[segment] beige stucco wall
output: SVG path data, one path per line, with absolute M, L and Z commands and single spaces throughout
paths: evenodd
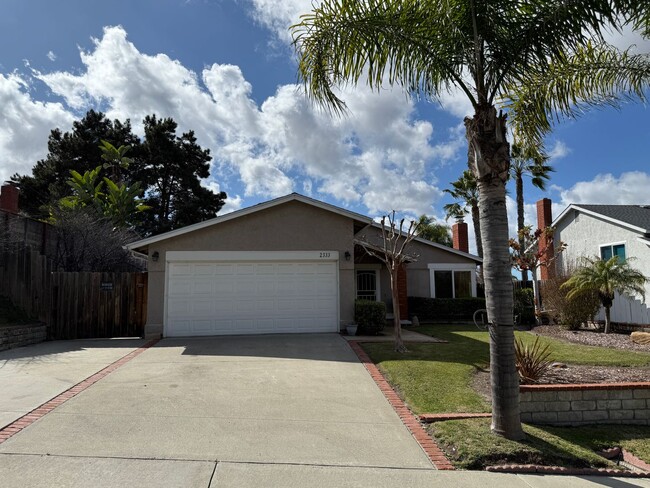
M 464 256 L 452 253 L 445 250 L 427 245 L 417 241 L 412 242 L 412 252 L 418 255 L 417 261 L 409 263 L 407 267 L 407 282 L 408 296 L 423 297 L 431 297 L 430 278 L 430 271 L 427 264 L 434 263 L 474 263 L 473 260 Z
M 156 250 L 159 254 L 159 259 L 156 263 L 149 259 L 149 283 L 147 332 L 162 331 L 164 308 L 165 259 L 166 251 L 303 251 L 326 250 L 339 252 L 340 318 L 342 327 L 353 321 L 355 287 L 354 276 L 354 259 L 345 260 L 345 252 L 354 253 L 353 236 L 353 220 L 347 217 L 296 201 L 295 200 L 279 205 L 149 245 L 148 253 L 150 257 Z

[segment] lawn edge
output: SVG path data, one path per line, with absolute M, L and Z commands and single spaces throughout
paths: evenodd
M 146 343 L 76 384 L 17 419 L 4 427 L 0 431 L 0 444 L 1 444 L 16 434 L 46 415 L 56 408 L 85 390 L 117 369 L 156 344 L 161 339 L 155 339 Z
M 621 471 L 609 468 L 574 468 L 555 466 L 512 464 L 506 465 L 495 465 L 486 467 L 484 471 L 499 473 L 536 474 L 544 474 L 574 476 L 599 476 L 625 478 L 650 478 L 650 473 L 644 473 L 628 471 Z
M 359 341 L 348 341 L 348 343 L 388 401 L 420 446 L 427 455 L 434 466 L 439 470 L 454 470 L 455 468 L 435 441 L 427 432 L 418 419 L 411 411 L 391 386 L 378 368 L 363 349 Z

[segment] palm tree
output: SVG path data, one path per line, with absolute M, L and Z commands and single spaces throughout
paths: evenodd
M 346 104 L 337 94 L 339 85 L 367 82 L 371 89 L 380 90 L 386 85 L 399 85 L 416 97 L 434 98 L 449 88 L 459 89 L 473 105 L 474 115 L 465 119 L 466 135 L 472 156 L 469 160 L 478 185 L 486 301 L 490 331 L 491 381 L 493 404 L 492 431 L 512 439 L 524 438 L 519 412 L 519 384 L 515 361 L 512 288 L 505 195 L 510 161 L 510 148 L 506 136 L 506 113 L 497 110 L 498 105 L 515 112 L 515 135 L 539 144 L 557 115 L 571 115 L 578 102 L 612 103 L 621 89 L 643 98 L 643 90 L 650 75 L 650 64 L 646 57 L 623 53 L 605 43 L 602 35 L 605 22 L 618 27 L 621 14 L 628 14 L 629 0 L 531 0 L 525 3 L 518 0 L 364 0 L 325 0 L 292 28 L 299 59 L 299 74 L 311 99 L 340 115 L 346 111 Z
M 458 180 L 451 183 L 451 189 L 445 189 L 444 192 L 448 193 L 459 202 L 447 204 L 443 207 L 446 213 L 447 219 L 452 218 L 459 220 L 469 213 L 471 214 L 474 228 L 478 256 L 483 257 L 483 249 L 480 228 L 479 208 L 478 206 L 479 198 L 477 182 L 473 174 L 470 170 L 465 170 Z
M 416 225 L 417 230 L 416 231 L 418 237 L 450 247 L 453 247 L 453 241 L 450 232 L 449 227 L 445 225 L 436 222 L 434 218 L 423 214 L 419 218 Z
M 591 291 L 597 292 L 602 305 L 605 310 L 605 334 L 610 333 L 610 311 L 615 297 L 615 293 L 633 295 L 638 294 L 645 300 L 645 285 L 648 280 L 643 274 L 629 265 L 629 260 L 621 260 L 618 256 L 614 256 L 607 261 L 597 258 L 584 258 L 583 266 L 579 267 L 574 273 L 561 287 L 568 290 L 567 298 L 571 299 L 584 292 Z
M 553 167 L 547 164 L 548 157 L 540 148 L 514 142 L 511 148 L 511 156 L 510 177 L 515 181 L 517 212 L 517 228 L 519 239 L 519 243 L 522 249 L 524 248 L 524 239 L 522 233 L 525 227 L 524 216 L 524 199 L 523 186 L 524 176 L 530 176 L 533 185 L 541 190 L 546 190 L 546 183 L 550 178 L 550 173 L 555 171 Z M 528 281 L 528 271 L 522 268 L 522 280 L 524 283 Z

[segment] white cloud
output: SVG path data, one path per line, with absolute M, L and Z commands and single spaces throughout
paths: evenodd
M 626 25 L 621 32 L 617 32 L 612 29 L 605 35 L 605 40 L 620 49 L 623 50 L 630 48 L 633 53 L 637 54 L 646 53 L 650 53 L 650 39 L 642 36 L 640 32 L 633 30 L 630 25 Z
M 560 193 L 562 203 L 564 207 L 572 203 L 595 204 L 650 204 L 650 174 L 642 171 L 623 172 L 619 177 L 609 174 L 599 174 L 592 180 L 579 182 L 568 189 L 556 188 Z
M 429 122 L 417 119 L 414 103 L 406 98 L 401 90 L 373 92 L 364 87 L 347 89 L 340 94 L 348 103 L 350 112 L 347 117 L 335 118 L 311 104 L 297 85 L 281 85 L 274 94 L 258 105 L 252 98 L 252 87 L 237 66 L 213 64 L 198 74 L 164 54 L 149 55 L 141 52 L 128 40 L 126 31 L 120 26 L 105 28 L 102 38 L 94 40 L 93 49 L 81 53 L 83 70 L 33 73 L 55 94 L 62 97 L 75 114 L 100 105 L 110 118 L 131 119 L 135 130 L 142 133 L 141 121 L 144 116 L 155 113 L 160 117 L 172 117 L 178 122 L 180 131 L 194 130 L 200 144 L 210 148 L 214 157 L 212 173 L 217 180 L 232 175 L 238 176 L 244 187 L 244 196 L 234 196 L 228 208 L 233 209 L 243 205 L 243 197 L 273 197 L 294 191 L 295 187 L 320 197 L 330 197 L 346 204 L 364 204 L 370 213 L 382 213 L 393 209 L 414 214 L 432 213 L 432 205 L 442 195 L 430 173 L 434 164 L 452 158 L 464 143 L 456 127 L 450 131 L 449 140 L 432 147 L 433 127 Z M 52 110 L 69 125 L 72 115 L 59 104 L 33 103 L 25 93 L 24 98 L 34 105 Z M 45 135 L 20 146 L 39 147 L 40 154 L 45 153 Z M 47 121 L 47 131 L 62 123 Z M 34 140 L 43 141 L 42 146 L 34 145 Z M 31 167 L 34 157 L 24 162 Z M 19 127 L 15 121 L 10 126 Z
M 571 151 L 569 147 L 563 142 L 557 139 L 551 149 L 548 153 L 549 158 L 552 160 L 556 160 L 564 157 L 568 155 Z
M 0 133 L 0 153 L 2 157 L 2 163 L 0 167 L 0 182 L 7 180 L 14 173 L 26 174 L 30 172 L 32 167 L 36 161 L 46 156 L 47 152 L 47 140 L 51 129 L 58 127 L 67 130 L 71 125 L 74 118 L 60 103 L 48 103 L 33 100 L 29 93 L 29 84 L 25 79 L 15 74 L 7 76 L 0 74 Z
M 52 51 L 48 51 L 47 55 L 46 55 L 49 60 L 53 62 L 57 59 L 57 58 L 56 54 Z
M 288 28 L 299 21 L 301 15 L 311 12 L 314 7 L 319 5 L 321 1 L 315 0 L 249 0 L 254 9 L 252 15 L 258 22 L 268 28 L 282 41 L 286 43 L 291 42 L 291 36 Z

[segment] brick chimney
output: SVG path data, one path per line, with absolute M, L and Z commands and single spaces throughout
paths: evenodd
M 545 198 L 537 201 L 537 213 L 538 229 L 544 229 L 552 225 L 551 199 Z M 552 259 L 554 252 L 554 247 L 553 242 L 548 243 L 546 238 L 542 236 L 540 239 L 539 248 L 543 256 L 541 260 L 543 262 L 548 259 Z M 546 280 L 552 278 L 555 274 L 555 269 L 553 265 L 549 266 L 540 266 L 540 280 Z
M 9 184 L 4 184 L 0 189 L 0 210 L 10 213 L 17 214 L 18 212 L 18 203 L 19 191 L 17 187 L 13 185 Z
M 463 221 L 459 221 L 452 225 L 452 230 L 453 248 L 464 252 L 469 254 L 468 228 L 467 224 Z

